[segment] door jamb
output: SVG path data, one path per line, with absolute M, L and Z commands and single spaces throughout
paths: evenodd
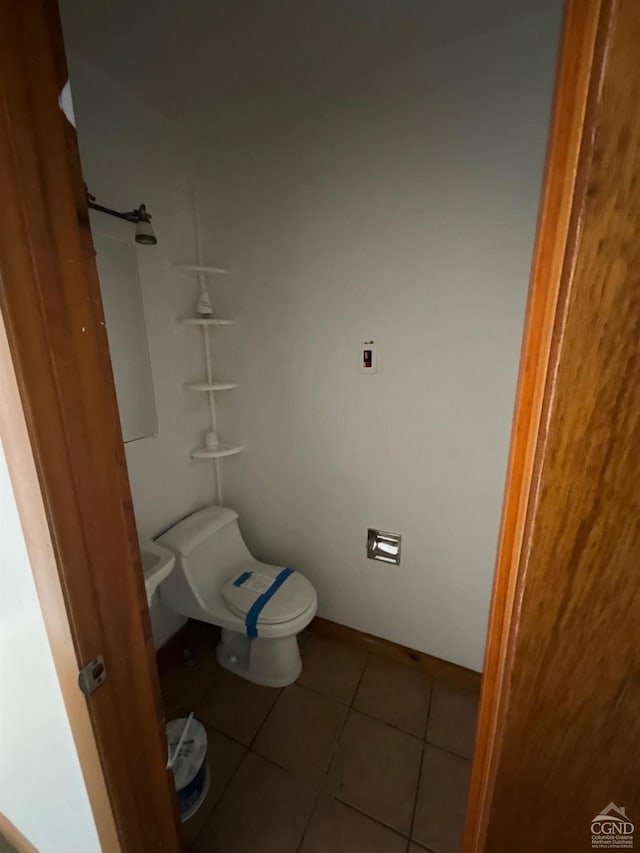
M 481 698 L 462 850 L 466 853 L 482 853 L 495 781 L 498 756 L 505 716 L 513 643 L 519 627 L 519 604 L 525 578 L 528 540 L 537 505 L 540 455 L 548 425 L 544 419 L 545 403 L 553 389 L 555 369 L 552 355 L 566 305 L 561 296 L 562 274 L 571 263 L 575 228 L 574 198 L 582 177 L 580 168 L 590 148 L 590 115 L 597 97 L 604 56 L 604 43 L 610 27 L 614 3 L 610 0 L 566 0 L 559 49 L 546 163 L 530 281 L 500 533 L 485 654 Z

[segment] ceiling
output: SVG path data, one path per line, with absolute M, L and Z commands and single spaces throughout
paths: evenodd
M 217 127 L 233 113 L 236 122 L 241 104 L 255 115 L 275 110 L 274 92 L 313 102 L 319 86 L 333 99 L 348 82 L 352 94 L 358 73 L 365 88 L 369 77 L 385 78 L 407 56 L 425 55 L 441 45 L 512 21 L 540 8 L 557 8 L 561 0 L 314 0 L 111 0 L 102 4 L 83 0 L 60 0 L 66 48 L 73 57 L 90 63 L 151 106 L 187 128 Z

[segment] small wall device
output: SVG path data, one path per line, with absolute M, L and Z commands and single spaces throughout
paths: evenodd
M 361 342 L 359 354 L 359 369 L 361 373 L 368 374 L 377 373 L 377 356 L 375 344 L 373 340 Z
M 369 528 L 367 534 L 367 558 L 397 565 L 400 565 L 401 547 L 401 534 Z

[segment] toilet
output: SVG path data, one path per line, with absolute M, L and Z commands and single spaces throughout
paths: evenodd
M 288 568 L 261 563 L 252 556 L 243 539 L 238 524 L 238 514 L 230 508 L 211 506 L 194 513 L 176 524 L 156 539 L 157 543 L 172 551 L 176 557 L 174 568 L 159 587 L 162 602 L 166 608 L 183 616 L 217 625 L 221 628 L 221 638 L 217 647 L 217 659 L 222 667 L 257 684 L 273 687 L 287 686 L 297 680 L 302 668 L 297 636 L 311 621 L 317 611 L 317 597 L 314 587 L 302 574 Z

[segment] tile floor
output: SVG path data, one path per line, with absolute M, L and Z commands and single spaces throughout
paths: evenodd
M 303 671 L 298 683 L 282 690 L 260 687 L 221 670 L 215 661 L 216 628 L 192 622 L 187 643 L 194 659 L 190 667 L 178 660 L 162 674 L 161 682 L 167 720 L 193 710 L 206 727 L 209 738 L 208 760 L 212 778 L 208 796 L 197 814 L 183 826 L 185 846 L 194 853 L 404 853 L 458 853 L 467 794 L 477 710 L 477 696 L 428 679 L 415 669 L 387 661 L 310 633 L 302 638 Z

